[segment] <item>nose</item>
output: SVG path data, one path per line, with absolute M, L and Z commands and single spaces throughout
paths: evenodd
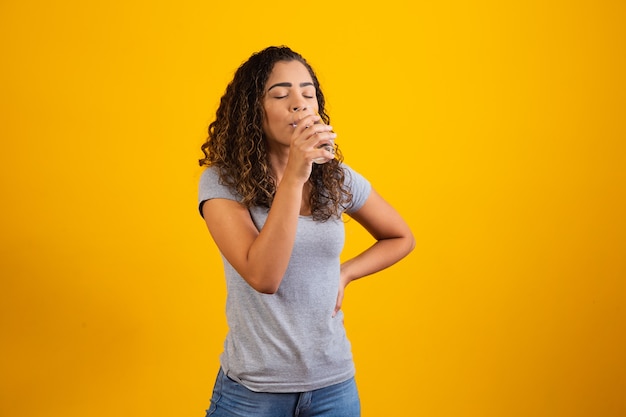
M 303 111 L 307 110 L 307 107 L 305 106 L 295 106 L 297 107 L 293 107 L 293 112 Z

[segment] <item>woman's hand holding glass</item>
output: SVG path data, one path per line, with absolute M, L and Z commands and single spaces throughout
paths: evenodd
M 334 140 L 336 136 L 331 127 L 324 125 L 316 111 L 310 107 L 302 107 L 294 110 L 291 124 L 294 129 L 303 125 L 304 128 L 303 133 L 317 125 L 323 125 L 326 129 L 315 128 L 310 131 L 312 132 L 308 140 L 315 141 L 314 148 L 322 154 L 312 160 L 317 164 L 323 164 L 333 159 L 335 155 L 335 147 Z

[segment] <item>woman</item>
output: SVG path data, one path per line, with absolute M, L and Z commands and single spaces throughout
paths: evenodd
M 226 311 L 229 330 L 220 359 L 221 364 L 207 416 L 252 416 L 256 417 L 307 416 L 360 416 L 360 403 L 354 379 L 355 372 L 350 345 L 343 326 L 341 307 L 345 288 L 351 281 L 384 269 L 407 255 L 414 248 L 414 239 L 408 226 L 398 213 L 372 188 L 367 180 L 345 164 L 338 148 L 334 144 L 335 136 L 324 108 L 325 100 L 314 71 L 302 56 L 286 47 L 269 47 L 253 55 L 237 70 L 222 99 L 202 150 L 206 156 L 199 163 L 207 167 L 200 180 L 199 193 L 200 211 L 223 258 L 227 285 Z M 358 221 L 376 239 L 376 243 L 354 258 L 340 264 L 340 255 L 344 242 L 343 213 Z

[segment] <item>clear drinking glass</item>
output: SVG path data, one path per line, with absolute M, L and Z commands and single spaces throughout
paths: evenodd
M 308 115 L 318 114 L 313 108 L 309 107 L 301 107 L 303 108 L 296 109 L 293 114 L 292 121 L 291 125 L 295 128 L 300 120 L 301 119 Z M 329 139 L 328 143 L 324 143 L 319 146 L 318 149 L 322 149 L 323 148 L 329 152 L 333 155 L 335 155 L 334 141 Z M 325 157 L 321 157 L 313 160 L 314 163 L 319 164 L 323 164 L 331 160 Z M 323 124 L 322 120 L 315 122 L 315 124 Z

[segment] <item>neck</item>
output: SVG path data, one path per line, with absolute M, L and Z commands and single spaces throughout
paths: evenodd
M 276 180 L 277 184 L 280 183 L 287 165 L 289 154 L 289 147 L 282 147 L 278 149 L 270 149 L 268 157 L 271 164 L 272 169 L 272 173 Z

